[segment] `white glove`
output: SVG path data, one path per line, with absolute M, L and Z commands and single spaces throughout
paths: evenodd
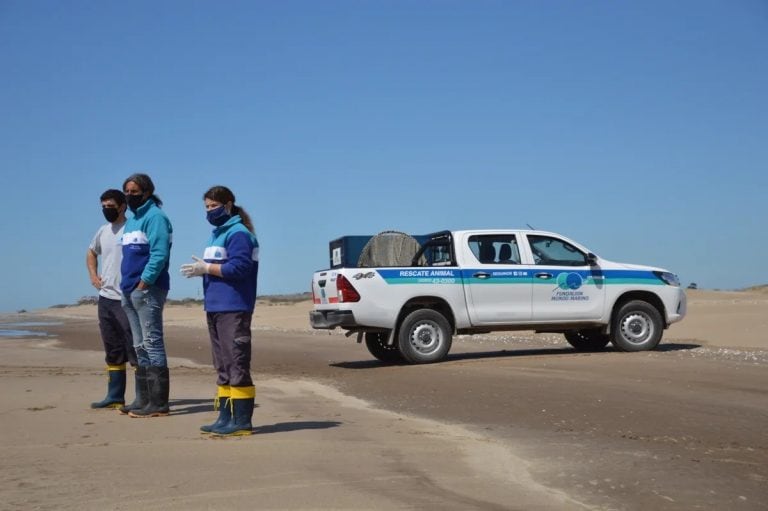
M 201 276 L 205 274 L 209 273 L 210 264 L 195 256 L 192 256 L 192 258 L 195 262 L 182 265 L 180 270 L 183 275 L 188 278 L 192 277 Z

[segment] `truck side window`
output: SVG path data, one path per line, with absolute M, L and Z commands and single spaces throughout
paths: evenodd
M 511 234 L 505 234 L 501 235 L 474 235 L 469 237 L 468 244 L 471 251 L 479 263 L 484 264 L 521 264 L 520 253 L 517 241 L 516 236 Z
M 528 235 L 528 239 L 530 244 L 534 259 L 535 264 L 539 265 L 562 266 L 584 266 L 588 265 L 586 255 L 577 248 L 562 240 L 546 236 L 536 235 Z

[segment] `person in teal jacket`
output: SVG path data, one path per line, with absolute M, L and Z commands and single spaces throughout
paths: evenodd
M 222 436 L 252 435 L 252 419 L 255 397 L 255 388 L 250 374 L 251 352 L 251 321 L 256 301 L 257 281 L 259 262 L 259 246 L 250 217 L 241 207 L 235 204 L 235 195 L 225 186 L 214 186 L 205 193 L 203 198 L 208 220 L 214 228 L 202 259 L 193 256 L 195 262 L 183 265 L 180 272 L 187 277 L 203 276 L 204 306 L 212 348 L 213 361 L 217 374 L 217 391 L 215 403 L 219 410 L 219 416 L 215 422 L 200 428 L 202 432 Z
M 154 192 L 155 188 L 151 178 L 145 174 L 134 174 L 125 180 L 123 187 L 127 203 L 133 214 L 125 223 L 122 241 L 123 256 L 121 270 L 122 305 L 130 322 L 138 364 L 136 374 L 136 400 L 130 405 L 121 408 L 121 412 L 127 413 L 132 417 L 153 417 L 169 415 L 169 374 L 163 334 L 163 310 L 169 288 L 169 261 L 172 242 L 172 227 L 168 218 L 161 209 L 162 202 Z

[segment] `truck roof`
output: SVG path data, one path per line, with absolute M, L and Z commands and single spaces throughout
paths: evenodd
M 527 229 L 511 228 L 501 228 L 499 229 L 466 229 L 450 231 L 453 234 L 476 233 L 487 234 L 505 232 L 512 232 L 526 234 L 549 235 L 562 236 L 561 234 L 548 231 Z

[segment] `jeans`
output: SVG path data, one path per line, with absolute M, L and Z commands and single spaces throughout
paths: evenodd
M 150 366 L 167 367 L 167 359 L 164 345 L 162 312 L 168 291 L 151 284 L 148 288 L 142 290 L 136 289 L 129 294 L 122 297 L 122 306 L 130 323 L 134 346 L 139 366 Z
M 121 300 L 110 299 L 99 295 L 98 304 L 98 316 L 101 335 L 105 351 L 107 365 L 119 366 L 128 363 L 133 366 L 138 365 L 133 344 L 130 324 L 121 305 Z

